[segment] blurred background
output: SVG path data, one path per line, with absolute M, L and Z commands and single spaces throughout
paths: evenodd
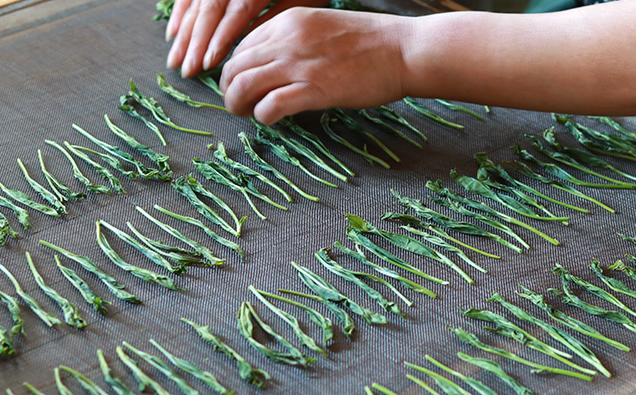
M 529 0 L 455 0 L 456 2 L 461 4 L 469 8 L 477 10 L 485 10 L 499 12 L 522 12 L 528 4 Z

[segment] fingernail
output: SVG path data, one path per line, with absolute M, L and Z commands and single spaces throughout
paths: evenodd
M 169 53 L 167 58 L 166 67 L 169 69 L 174 69 L 178 66 L 174 64 L 175 62 L 175 52 L 174 48 L 172 48 Z
M 189 78 L 189 77 L 191 73 L 194 68 L 194 60 L 192 56 L 186 55 L 186 57 L 183 62 L 181 70 L 181 74 L 182 78 Z
M 166 42 L 168 42 L 173 38 L 172 35 L 170 27 L 168 26 L 166 29 L 165 38 Z
M 203 67 L 206 71 L 212 68 L 212 64 L 216 57 L 216 52 L 212 50 L 209 50 L 205 55 L 203 63 Z

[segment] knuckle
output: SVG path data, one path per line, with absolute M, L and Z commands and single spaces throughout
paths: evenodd
M 199 12 L 202 14 L 211 14 L 209 15 L 219 14 L 225 12 L 227 5 L 227 0 L 202 0 L 199 5 Z

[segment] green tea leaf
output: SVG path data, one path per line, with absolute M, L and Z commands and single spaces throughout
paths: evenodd
M 464 129 L 464 126 L 446 120 L 439 116 L 440 115 L 435 114 L 430 110 L 421 104 L 410 97 L 406 97 L 402 100 L 409 106 L 419 113 L 430 119 L 443 125 L 462 130 Z
M 10 314 L 13 321 L 13 325 L 10 331 L 10 336 L 13 336 L 24 333 L 24 329 L 23 327 L 24 323 L 21 317 L 21 313 L 19 305 L 17 300 L 13 297 L 1 291 L 0 292 L 0 300 L 6 304 Z
M 46 201 L 54 207 L 56 211 L 60 214 L 67 214 L 66 208 L 58 197 L 49 191 L 47 189 L 32 178 L 30 176 L 26 168 L 20 159 L 21 158 L 17 158 L 18 165 L 22 171 L 25 178 L 31 187 Z
M 436 383 L 445 393 L 450 394 L 450 393 L 460 395 L 470 395 L 470 392 L 465 390 L 455 383 L 448 379 L 432 371 L 421 366 L 416 365 L 408 362 L 404 362 L 405 365 L 414 369 L 420 372 L 424 373 L 433 378 Z
M 111 190 L 106 186 L 98 185 L 93 184 L 87 177 L 85 177 L 77 165 L 75 161 L 68 151 L 54 141 L 50 140 L 45 140 L 46 143 L 56 148 L 61 151 L 71 164 L 73 169 L 74 177 L 87 187 L 88 190 L 94 193 L 103 193 L 110 194 Z
M 110 304 L 110 302 L 104 301 L 94 293 L 85 281 L 79 277 L 75 271 L 62 265 L 57 255 L 54 256 L 57 265 L 61 272 L 80 293 L 86 302 L 92 305 L 95 311 L 106 314 L 107 310 L 104 304 Z
M 58 369 L 62 370 L 71 375 L 76 379 L 85 390 L 87 392 L 92 395 L 109 395 L 91 380 L 84 375 L 66 366 L 62 365 Z
M 201 102 L 193 100 L 187 95 L 179 91 L 167 82 L 163 74 L 157 74 L 157 82 L 161 90 L 177 100 L 195 108 L 201 108 L 203 107 L 212 108 L 226 112 L 229 111 L 224 107 L 208 103 Z
M 439 368 L 459 378 L 466 383 L 472 387 L 478 394 L 483 395 L 497 395 L 492 389 L 485 385 L 481 382 L 471 377 L 468 377 L 448 367 L 437 361 L 432 357 L 428 355 L 425 355 L 425 358 Z
M 61 215 L 57 210 L 53 208 L 36 202 L 23 192 L 17 190 L 13 190 L 6 187 L 0 182 L 0 189 L 8 196 L 12 199 L 32 209 L 40 212 L 47 215 L 55 217 L 60 217 Z
M 532 391 L 520 384 L 512 377 L 507 374 L 499 364 L 491 360 L 482 358 L 475 358 L 463 353 L 459 352 L 457 354 L 460 359 L 479 367 L 493 374 L 504 382 L 518 395 L 533 395 Z
M 124 353 L 123 349 L 119 346 L 117 346 L 116 351 L 120 359 L 130 370 L 134 377 L 138 383 L 138 391 L 142 392 L 148 387 L 152 389 L 156 394 L 161 395 L 170 395 L 170 393 L 163 388 L 160 384 L 153 380 L 138 367 L 138 363 L 134 360 Z
M 118 379 L 112 376 L 112 372 L 105 359 L 102 350 L 98 348 L 97 352 L 100 368 L 104 377 L 105 382 L 109 384 L 113 390 L 119 395 L 134 395 L 134 393 L 124 384 Z

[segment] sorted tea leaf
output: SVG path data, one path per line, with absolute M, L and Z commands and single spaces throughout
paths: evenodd
M 346 280 L 355 284 L 367 293 L 371 298 L 375 300 L 387 311 L 393 312 L 405 318 L 405 316 L 394 303 L 389 301 L 380 293 L 362 281 L 361 277 L 373 281 L 378 282 L 388 287 L 392 291 L 410 307 L 413 303 L 409 300 L 393 286 L 388 282 L 374 275 L 362 272 L 358 272 L 347 269 L 342 266 L 336 261 L 329 257 L 328 252 L 332 250 L 329 248 L 323 248 L 314 255 L 322 265 L 333 273 L 341 277 Z
M 81 150 L 77 149 L 66 141 L 64 141 L 66 148 L 72 153 L 83 160 L 96 170 L 96 172 L 102 176 L 105 180 L 109 181 L 111 186 L 117 193 L 121 194 L 125 194 L 126 192 L 123 188 L 118 178 L 114 176 L 111 172 L 100 164 L 94 161 L 87 155 L 83 152 Z
M 59 371 L 59 368 L 56 367 L 54 370 L 55 379 L 58 392 L 62 395 L 73 395 L 71 391 L 62 383 Z
M 136 109 L 130 104 L 127 103 L 132 97 L 128 95 L 122 95 L 119 100 L 120 104 L 117 108 L 121 110 L 129 115 L 133 118 L 141 121 L 152 131 L 156 134 L 162 144 L 162 145 L 166 146 L 167 144 L 166 140 L 157 126 L 153 123 L 138 113 Z
M 302 196 L 307 199 L 314 201 L 320 200 L 316 197 L 308 194 L 301 189 L 284 175 L 275 168 L 260 157 L 254 150 L 251 144 L 249 139 L 245 133 L 239 133 L 238 138 L 243 143 L 245 151 L 250 157 L 259 167 L 265 171 L 271 172 L 274 176 L 284 182 L 297 192 Z
M 342 145 L 343 145 L 352 151 L 362 156 L 372 164 L 376 163 L 388 169 L 390 168 L 390 165 L 383 160 L 367 152 L 366 149 L 360 149 L 355 146 L 347 140 L 342 137 L 334 132 L 330 125 L 331 120 L 331 116 L 329 112 L 325 111 L 321 117 L 320 122 L 325 133 L 333 140 Z
M 418 385 L 432 395 L 440 395 L 437 391 L 433 390 L 430 386 L 423 381 L 407 373 L 406 377 Z M 365 387 L 366 394 L 369 395 L 374 395 L 370 388 L 369 387 Z
M 6 304 L 12 319 L 13 325 L 9 333 L 11 337 L 19 334 L 23 334 L 24 330 L 23 326 L 24 322 L 21 318 L 21 313 L 19 305 L 17 300 L 13 297 L 1 291 L 0 292 L 0 301 Z
M 24 382 L 23 384 L 25 388 L 27 388 L 32 394 L 37 395 L 46 395 L 40 391 L 29 383 L 28 382 Z
M 419 293 L 425 294 L 435 299 L 436 294 L 427 288 L 408 279 L 403 277 L 395 271 L 378 265 L 368 260 L 364 254 L 360 251 L 354 251 L 344 246 L 338 240 L 333 243 L 335 247 L 346 254 L 356 259 L 380 273 L 388 277 L 396 280 L 403 284 L 406 287 Z M 364 277 L 372 278 L 364 272 Z M 357 276 L 359 272 L 355 272 Z M 404 301 L 410 305 L 408 301 Z M 360 275 L 363 275 L 361 272 Z
M 427 108 L 412 98 L 410 97 L 406 97 L 402 100 L 409 106 L 419 113 L 430 119 L 443 125 L 451 127 L 457 129 L 463 130 L 465 126 L 448 121 L 444 119 Z
M 418 148 L 422 148 L 422 145 L 416 141 L 412 139 L 400 131 L 381 119 L 373 116 L 368 113 L 365 109 L 358 109 L 355 111 L 365 119 L 373 123 L 382 127 L 397 136 L 410 143 Z
M 0 197 L 0 206 L 2 206 L 11 209 L 17 217 L 19 221 L 23 226 L 26 231 L 30 226 L 29 216 L 28 211 L 16 205 L 10 200 L 1 196 Z
M 172 13 L 173 5 L 174 7 L 175 0 L 161 0 L 156 3 L 156 8 L 159 14 L 155 14 L 152 18 L 153 21 L 157 21 L 162 19 L 169 20 Z
M 157 74 L 157 82 L 161 90 L 177 100 L 195 108 L 201 108 L 203 107 L 212 108 L 226 112 L 229 111 L 224 107 L 208 103 L 201 102 L 193 100 L 187 95 L 179 91 L 167 82 L 163 74 Z
M 54 207 L 56 211 L 60 214 L 66 214 L 67 212 L 66 208 L 58 197 L 49 191 L 47 189 L 32 178 L 30 176 L 26 168 L 20 159 L 21 158 L 17 158 L 18 165 L 22 171 L 25 178 L 31 187 L 46 201 Z
M 580 321 L 567 315 L 559 310 L 547 304 L 544 299 L 544 295 L 537 294 L 532 291 L 523 285 L 518 285 L 524 293 L 517 292 L 517 295 L 521 297 L 529 300 L 537 306 L 547 312 L 550 317 L 556 321 L 578 332 L 593 338 L 604 342 L 618 349 L 625 351 L 629 351 L 631 349 L 620 342 L 607 338 L 595 329 Z
M 15 277 L 13 275 L 4 265 L 0 263 L 0 270 L 5 273 L 13 285 L 18 295 L 29 307 L 44 323 L 50 327 L 61 323 L 61 321 L 54 315 L 45 311 L 37 302 L 34 298 L 27 294 L 22 288 Z
M 67 150 L 54 141 L 50 140 L 45 140 L 46 143 L 56 148 L 61 151 L 71 164 L 73 169 L 74 177 L 87 187 L 90 192 L 97 193 L 103 193 L 110 194 L 111 192 L 110 188 L 100 185 L 93 184 L 88 178 L 83 175 L 77 164 L 73 158 Z
M 138 363 L 127 355 L 125 353 L 121 347 L 117 345 L 116 351 L 120 359 L 129 369 L 133 375 L 138 384 L 138 391 L 143 392 L 147 387 L 151 389 L 158 395 L 170 395 L 170 393 L 163 388 L 160 384 L 153 380 L 138 367 Z
M 418 365 L 413 364 L 408 362 L 404 362 L 405 365 L 425 374 L 431 377 L 442 390 L 446 393 L 451 393 L 459 395 L 470 395 L 470 392 L 468 392 L 452 381 L 430 370 Z
M 104 304 L 110 304 L 110 302 L 104 301 L 94 293 L 85 281 L 79 277 L 75 271 L 62 265 L 57 255 L 54 256 L 57 265 L 61 272 L 80 293 L 86 302 L 92 305 L 95 311 L 106 314 L 107 310 Z
M 509 386 L 518 395 L 533 395 L 532 391 L 517 382 L 513 377 L 509 376 L 497 362 L 488 359 L 472 357 L 459 351 L 457 354 L 460 359 L 479 367 L 493 374 Z
M 166 115 L 164 111 L 159 105 L 154 98 L 145 96 L 141 94 L 131 78 L 129 83 L 130 89 L 125 101 L 122 105 L 126 103 L 128 99 L 132 99 L 151 112 L 155 119 L 160 123 L 177 130 L 189 133 L 208 136 L 212 135 L 213 133 L 181 127 L 177 125 Z
M 112 276 L 103 271 L 91 260 L 87 257 L 78 255 L 70 252 L 62 248 L 41 239 L 39 243 L 58 252 L 68 258 L 78 263 L 86 270 L 96 275 L 107 287 L 113 295 L 120 299 L 133 304 L 138 304 L 142 302 L 139 299 L 125 290 L 123 285 L 122 285 Z
M 106 256 L 117 266 L 139 278 L 145 281 L 157 284 L 172 290 L 178 291 L 182 289 L 177 287 L 172 279 L 166 276 L 158 274 L 158 273 L 132 265 L 123 260 L 119 254 L 111 247 L 105 236 L 101 231 L 101 221 L 96 221 L 96 235 L 98 244 Z
M 626 138 L 620 136 L 603 133 L 587 127 L 579 123 L 575 123 L 566 116 L 553 114 L 553 118 L 558 122 L 565 125 L 570 131 L 577 141 L 591 151 L 606 155 L 617 157 L 634 161 L 636 158 L 636 147 L 633 142 Z
M 448 367 L 437 361 L 429 355 L 425 355 L 426 359 L 433 364 L 444 371 L 449 373 L 456 377 L 460 378 L 463 381 L 469 385 L 480 395 L 496 395 L 496 393 L 490 388 L 481 382 L 471 377 L 466 376 Z
M 381 392 L 382 394 L 387 395 L 398 395 L 398 394 L 379 384 L 375 383 L 373 383 L 372 386 L 372 388 L 377 390 Z
M 4 214 L 0 213 L 0 245 L 4 245 L 7 237 L 16 238 L 20 235 L 12 228 L 8 220 Z
M 8 356 L 14 354 L 15 352 L 14 346 L 12 341 L 12 337 L 9 332 L 4 327 L 0 326 L 0 357 Z
M 231 249 L 241 256 L 241 258 L 245 256 L 244 252 L 239 245 L 218 235 L 210 229 L 200 221 L 194 218 L 177 214 L 161 207 L 157 205 L 153 205 L 155 209 L 167 215 L 189 224 L 196 226 L 200 228 L 214 240 L 223 245 Z
M 59 369 L 73 376 L 80 384 L 85 390 L 87 392 L 92 395 L 109 395 L 105 391 L 98 386 L 91 380 L 84 375 L 64 365 L 60 365 Z
M 201 369 L 191 362 L 175 356 L 169 352 L 153 339 L 148 340 L 154 346 L 172 363 L 176 366 L 181 369 L 202 381 L 215 391 L 221 394 L 232 394 L 234 391 L 229 391 L 221 385 L 215 377 L 210 373 Z
M 23 192 L 17 190 L 13 190 L 6 187 L 0 182 L 0 189 L 8 196 L 12 199 L 30 208 L 50 216 L 59 217 L 61 215 L 57 210 L 53 208 L 36 202 Z
M 261 173 L 247 166 L 233 160 L 227 155 L 223 142 L 219 142 L 214 153 L 214 157 L 222 163 L 250 177 L 253 177 L 268 185 L 280 193 L 287 201 L 292 202 L 291 196 L 279 186 L 270 180 Z
M 315 341 L 302 330 L 298 321 L 293 315 L 275 306 L 264 297 L 257 289 L 250 285 L 248 288 L 262 303 L 285 322 L 292 327 L 294 333 L 302 345 L 303 344 L 312 350 L 320 353 L 326 356 L 326 351 L 316 345 Z
M 622 282 L 618 280 L 604 275 L 600 266 L 600 262 L 596 260 L 589 266 L 599 278 L 611 289 L 616 292 L 622 293 L 632 297 L 636 299 L 636 290 L 631 289 Z
M 308 357 L 290 343 L 282 336 L 277 333 L 268 325 L 264 323 L 256 313 L 252 305 L 244 301 L 239 309 L 237 316 L 239 332 L 255 350 L 274 362 L 286 364 L 294 366 L 298 365 L 305 367 L 315 362 L 314 358 Z M 271 349 L 259 342 L 253 338 L 253 326 L 252 319 L 254 319 L 264 332 L 271 336 L 287 350 L 287 352 L 282 352 Z
M 466 108 L 449 102 L 445 100 L 439 99 L 435 99 L 435 101 L 450 109 L 451 110 L 456 111 L 463 112 L 472 116 L 480 120 L 484 120 L 484 117 L 479 114 L 478 114 L 473 111 Z
M 36 282 L 42 291 L 54 301 L 56 302 L 63 312 L 65 323 L 78 329 L 82 329 L 87 325 L 86 321 L 82 318 L 77 307 L 71 302 L 45 283 L 44 280 L 37 270 L 29 252 L 25 252 L 27 262 Z
M 188 200 L 200 214 L 209 220 L 235 236 L 239 237 L 241 233 L 241 228 L 247 217 L 244 217 L 239 220 L 235 213 L 226 203 L 211 192 L 204 188 L 197 180 L 190 176 L 186 178 L 180 177 L 174 180 L 172 184 L 173 188 Z M 227 212 L 232 218 L 235 224 L 235 228 L 229 224 L 217 213 L 202 201 L 196 194 L 196 192 L 212 200 Z
M 268 373 L 262 370 L 252 367 L 252 365 L 233 349 L 227 345 L 217 336 L 213 334 L 208 326 L 201 326 L 189 320 L 183 318 L 180 320 L 190 325 L 191 325 L 202 339 L 212 344 L 215 351 L 220 352 L 237 362 L 240 377 L 258 388 L 263 388 L 264 384 L 262 380 L 269 380 L 270 376 Z
M 131 170 L 125 170 L 121 162 L 116 158 L 108 154 L 103 153 L 84 147 L 76 145 L 71 145 L 74 149 L 90 153 L 98 156 L 105 162 L 114 169 L 118 171 L 125 176 L 130 179 L 135 180 L 139 174 Z
M 220 78 L 221 71 L 221 67 L 217 67 L 210 70 L 202 72 L 197 75 L 197 79 L 209 88 L 213 90 L 215 93 L 221 97 L 224 97 L 224 93 L 220 89 L 217 82 L 214 77 Z
M 180 232 L 174 228 L 160 221 L 153 217 L 145 211 L 140 207 L 136 205 L 136 210 L 142 214 L 152 222 L 171 235 L 176 238 L 188 245 L 196 251 L 200 253 L 211 265 L 220 265 L 224 263 L 225 259 L 218 258 L 213 255 L 212 251 L 195 241 L 187 237 Z
M 361 316 L 367 323 L 386 324 L 387 322 L 386 317 L 381 314 L 376 313 L 365 307 L 361 306 L 340 292 L 332 285 L 308 269 L 301 266 L 292 261 L 292 266 L 296 269 L 301 280 L 312 292 L 324 299 L 334 303 L 339 303 L 347 307 L 354 313 Z
M 42 154 L 40 149 L 38 149 L 38 157 L 41 169 L 52 191 L 53 191 L 60 201 L 64 201 L 69 200 L 76 201 L 87 196 L 83 193 L 75 193 L 70 190 L 66 185 L 62 183 L 53 176 L 46 168 L 43 159 Z
M 148 247 L 155 252 L 167 258 L 175 263 L 180 267 L 187 270 L 187 266 L 196 265 L 205 265 L 201 257 L 201 254 L 197 252 L 166 244 L 160 241 L 153 240 L 143 235 L 129 222 L 125 223 L 133 233 Z
M 438 252 L 415 239 L 409 236 L 394 233 L 378 229 L 373 226 L 359 217 L 354 215 L 345 213 L 349 223 L 348 234 L 350 229 L 362 233 L 369 233 L 377 235 L 387 240 L 393 244 L 405 250 L 421 256 L 427 257 L 446 265 L 455 271 L 470 284 L 475 283 L 462 269 L 446 256 Z
M 134 393 L 124 384 L 118 379 L 112 376 L 112 372 L 105 359 L 102 350 L 98 348 L 97 353 L 101 371 L 104 377 L 104 381 L 110 385 L 113 390 L 119 395 L 134 395 Z
M 630 266 L 628 266 L 620 260 L 617 261 L 617 262 L 612 265 L 608 266 L 609 271 L 610 270 L 617 271 L 621 271 L 624 273 L 633 280 L 636 280 L 636 269 Z M 632 256 L 628 255 L 631 259 Z
M 533 368 L 530 372 L 535 373 L 543 373 L 543 372 L 559 374 L 576 378 L 586 381 L 592 381 L 592 377 L 580 373 L 539 364 L 520 357 L 514 354 L 499 348 L 483 343 L 474 334 L 469 333 L 458 327 L 459 328 L 451 328 L 454 334 L 458 336 L 461 341 L 487 352 L 505 358 L 527 365 Z
M 160 358 L 142 351 L 136 348 L 124 341 L 123 345 L 135 355 L 154 367 L 171 381 L 186 395 L 199 395 L 199 392 L 190 386 L 183 378 L 179 376 Z
M 401 125 L 405 127 L 413 132 L 419 136 L 426 143 L 428 139 L 420 130 L 416 128 L 412 125 L 403 117 L 394 110 L 386 106 L 382 105 L 374 108 L 382 117 L 392 121 Z

